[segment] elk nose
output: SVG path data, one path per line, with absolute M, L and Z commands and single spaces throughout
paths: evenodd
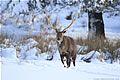
M 60 38 L 57 38 L 57 40 L 60 40 Z

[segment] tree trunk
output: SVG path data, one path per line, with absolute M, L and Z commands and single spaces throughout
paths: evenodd
M 101 38 L 99 39 L 103 38 L 101 39 L 105 38 L 104 25 L 102 14 L 102 12 L 98 13 L 94 12 L 88 12 L 88 22 L 89 20 L 88 24 L 88 28 L 89 30 L 88 35 L 88 39 L 92 39 Z

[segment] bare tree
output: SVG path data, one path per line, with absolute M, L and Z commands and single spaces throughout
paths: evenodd
M 105 38 L 104 24 L 103 17 L 103 13 L 113 11 L 120 11 L 120 9 L 116 7 L 116 6 L 120 4 L 120 1 L 118 0 L 88 0 L 90 1 L 86 0 L 82 0 L 81 3 L 81 7 L 82 5 L 81 9 L 86 12 L 88 12 L 88 30 L 89 28 L 88 37 L 90 39 L 101 38 Z

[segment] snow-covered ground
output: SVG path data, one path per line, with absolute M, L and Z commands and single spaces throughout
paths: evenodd
M 75 68 L 72 64 L 70 68 L 64 68 L 62 63 L 61 62 L 59 58 L 53 59 L 52 61 L 42 60 L 25 60 L 21 61 L 16 59 L 8 59 L 2 58 L 1 64 L 2 63 L 1 69 L 2 77 L 1 79 L 4 80 L 89 80 L 108 80 L 120 80 L 120 65 L 117 63 L 111 64 L 100 62 L 97 60 L 93 60 L 95 61 L 91 63 L 87 63 L 80 61 L 80 57 L 79 55 L 76 61 L 76 65 Z M 55 53 L 58 54 L 60 53 Z M 57 55 L 56 57 L 58 57 Z

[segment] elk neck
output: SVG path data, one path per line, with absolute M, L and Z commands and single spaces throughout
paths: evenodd
M 58 43 L 57 44 L 61 49 L 64 45 L 65 43 L 64 36 L 63 39 L 61 43 L 56 42 Z

